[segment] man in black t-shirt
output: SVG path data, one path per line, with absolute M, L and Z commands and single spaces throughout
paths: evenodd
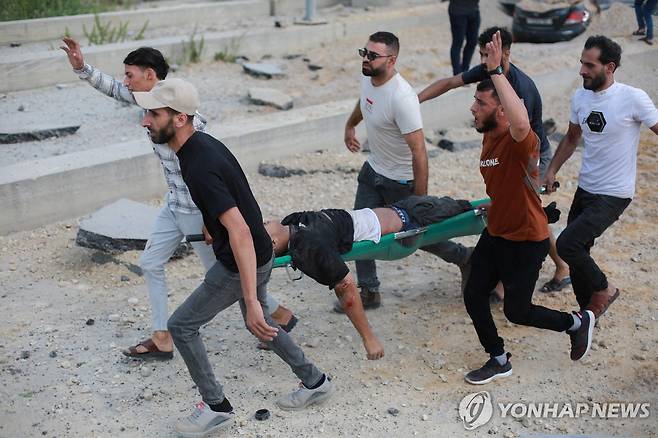
M 549 166 L 552 156 L 549 141 L 544 130 L 542 116 L 542 104 L 541 97 L 533 80 L 510 61 L 512 34 L 504 28 L 498 27 L 492 27 L 485 30 L 479 37 L 479 47 L 482 63 L 462 73 L 446 78 L 439 79 L 421 91 L 418 96 L 421 103 L 440 96 L 450 90 L 469 84 L 479 82 L 490 77 L 485 65 L 486 57 L 485 45 L 491 41 L 494 34 L 500 31 L 503 47 L 503 53 L 501 65 L 502 70 L 518 97 L 522 99 L 527 111 L 530 122 L 531 128 L 538 136 L 540 140 L 540 153 L 539 172 L 541 178 Z M 558 256 L 555 244 L 555 239 L 551 232 L 549 254 L 555 265 L 555 271 L 552 279 L 541 287 L 542 292 L 558 291 L 570 284 L 569 271 L 568 265 Z M 502 295 L 502 284 L 496 287 L 498 293 Z
M 142 123 L 155 143 L 168 145 L 178 156 L 183 178 L 195 203 L 203 215 L 204 224 L 212 239 L 217 262 L 207 273 L 203 282 L 170 317 L 167 327 L 204 401 L 197 404 L 193 413 L 176 424 L 177 433 L 186 436 L 202 436 L 232 423 L 235 414 L 219 383 L 215 377 L 199 332 L 200 327 L 210 321 L 221 311 L 238 301 L 248 329 L 286 362 L 302 382 L 297 391 L 279 398 L 276 403 L 281 409 L 298 410 L 330 398 L 332 390 L 331 380 L 311 363 L 285 331 L 279 330 L 271 318 L 265 301 L 267 284 L 271 272 L 273 253 L 271 241 L 263 225 L 261 212 L 239 163 L 223 144 L 209 135 L 194 130 L 192 121 L 199 104 L 198 93 L 192 85 L 180 79 L 170 79 L 159 82 L 150 92 L 134 93 L 136 102 L 147 110 Z

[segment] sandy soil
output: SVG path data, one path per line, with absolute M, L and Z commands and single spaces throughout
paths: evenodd
M 215 370 L 237 412 L 237 424 L 221 436 L 277 437 L 296 436 L 365 436 L 506 437 L 558 433 L 651 437 L 658 435 L 655 410 L 658 405 L 658 307 L 655 298 L 658 198 L 655 190 L 658 139 L 647 131 L 643 132 L 638 161 L 637 197 L 622 217 L 597 243 L 592 252 L 610 278 L 622 288 L 622 296 L 599 323 L 592 352 L 583 362 L 573 363 L 568 358 L 569 342 L 567 336 L 506 323 L 500 306 L 494 307 L 494 316 L 513 356 L 514 376 L 486 386 L 496 402 L 651 402 L 650 419 L 550 419 L 517 421 L 495 415 L 490 423 L 473 432 L 465 432 L 457 413 L 457 405 L 464 395 L 479 390 L 463 382 L 463 374 L 486 361 L 459 294 L 459 269 L 421 252 L 406 259 L 379 264 L 385 305 L 367 316 L 386 347 L 384 360 L 367 362 L 358 335 L 345 317 L 330 312 L 331 292 L 307 279 L 291 283 L 283 270 L 275 270 L 269 289 L 301 318 L 292 335 L 319 366 L 333 376 L 338 391 L 328 404 L 295 415 L 277 410 L 273 399 L 297 386 L 294 376 L 274 354 L 255 350 L 255 339 L 245 330 L 237 306 L 229 309 L 202 330 Z M 78 220 L 72 220 L 0 238 L 0 304 L 4 310 L 0 330 L 0 393 L 5 401 L 0 410 L 0 436 L 95 437 L 169 437 L 175 420 L 189 414 L 198 395 L 179 355 L 170 363 L 146 364 L 122 359 L 119 349 L 145 337 L 150 331 L 150 315 L 144 280 L 128 268 L 139 260 L 139 252 L 128 252 L 109 260 L 74 244 Z M 249 179 L 266 217 L 278 217 L 295 210 L 327 207 L 350 208 L 355 193 L 357 171 L 365 157 L 361 154 L 320 152 L 277 160 L 288 167 L 327 171 L 278 180 L 251 173 Z M 484 197 L 484 188 L 477 169 L 478 148 L 451 153 L 431 148 L 429 193 L 472 199 Z M 110 104 L 83 84 L 72 88 L 94 106 L 76 102 L 102 145 L 115 127 L 133 124 L 137 111 Z M 576 66 L 583 40 L 552 46 L 514 46 L 514 60 L 531 74 L 545 71 L 551 63 Z M 430 80 L 427 73 L 448 74 L 446 35 L 438 32 L 433 59 L 419 41 L 402 68 L 416 84 Z M 171 310 L 181 303 L 200 281 L 204 272 L 194 255 L 167 265 Z M 354 75 L 356 60 L 320 71 L 331 75 L 309 100 L 357 96 Z M 562 227 L 575 187 L 580 158 L 578 151 L 559 175 L 563 188 L 552 197 L 563 211 Z M 227 103 L 243 94 L 234 88 L 247 86 L 236 65 L 212 64 L 235 70 L 233 89 L 227 89 L 210 108 L 223 108 L 237 120 L 245 110 Z M 3 110 L 24 99 L 43 96 L 48 107 L 57 109 L 59 89 L 15 93 L 2 100 Z M 658 102 L 658 91 L 641 65 L 625 65 L 625 82 L 644 87 Z M 534 302 L 566 311 L 577 305 L 570 289 L 563 293 L 536 294 Z M 563 125 L 569 111 L 565 96 L 546 99 L 545 114 Z M 273 411 L 272 419 L 258 423 L 252 414 L 261 407 Z M 182 72 L 201 82 L 204 66 L 194 66 Z M 450 134 L 455 138 L 477 138 L 477 134 L 459 128 Z M 538 285 L 548 280 L 552 273 L 548 262 L 542 270 Z M 278 82 L 292 93 L 296 87 L 291 78 Z M 624 47 L 633 49 L 636 42 L 623 38 Z M 54 149 L 67 148 L 64 142 L 47 144 Z M 335 48 L 337 57 L 352 45 Z M 396 417 L 386 412 L 390 407 L 400 410 Z M 476 236 L 459 239 L 474 245 Z M 129 135 L 143 135 L 137 128 Z

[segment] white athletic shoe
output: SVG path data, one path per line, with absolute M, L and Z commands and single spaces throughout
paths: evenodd
M 233 411 L 226 413 L 213 411 L 205 402 L 201 401 L 195 407 L 195 409 L 191 415 L 177 422 L 175 429 L 179 437 L 186 438 L 200 438 L 216 430 L 230 426 L 233 423 L 235 415 Z
M 308 389 L 300 382 L 298 390 L 283 396 L 276 400 L 276 405 L 283 410 L 301 410 L 313 404 L 319 404 L 327 400 L 331 395 L 333 391 L 333 386 L 329 377 L 325 375 L 325 381 L 321 386 L 315 389 Z

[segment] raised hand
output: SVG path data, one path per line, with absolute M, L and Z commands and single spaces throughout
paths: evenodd
M 499 30 L 492 37 L 492 41 L 485 45 L 485 53 L 487 54 L 486 61 L 486 67 L 488 71 L 493 70 L 500 66 L 502 62 L 502 41 Z
M 73 39 L 68 37 L 65 37 L 61 40 L 66 44 L 59 47 L 66 52 L 69 61 L 71 65 L 74 69 L 79 70 L 84 67 L 84 61 L 82 53 L 80 47 L 79 43 Z

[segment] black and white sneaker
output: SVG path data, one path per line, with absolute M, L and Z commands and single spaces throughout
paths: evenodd
M 571 348 L 570 357 L 573 361 L 577 361 L 583 358 L 589 351 L 591 346 L 593 330 L 595 322 L 595 317 L 593 312 L 589 310 L 578 312 L 574 312 L 575 315 L 580 318 L 581 324 L 579 328 L 572 332 L 567 330 L 567 334 L 570 336 L 571 342 Z
M 510 353 L 506 353 L 507 360 L 504 365 L 500 365 L 495 357 L 491 357 L 481 368 L 469 372 L 465 377 L 466 382 L 476 385 L 486 384 L 496 379 L 512 375 L 512 366 L 510 361 L 511 355 Z

